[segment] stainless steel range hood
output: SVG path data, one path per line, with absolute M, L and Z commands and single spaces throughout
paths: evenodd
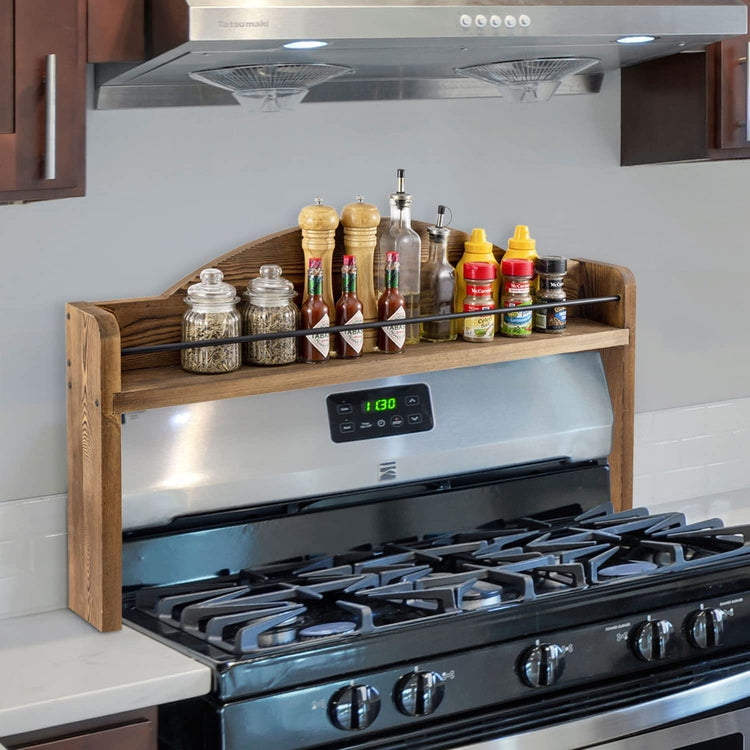
M 153 58 L 132 68 L 97 66 L 97 107 L 102 109 L 151 106 L 180 106 L 237 103 L 230 92 L 191 80 L 190 72 L 233 66 L 278 63 L 324 63 L 349 66 L 355 72 L 312 88 L 304 101 L 328 101 L 501 96 L 501 87 L 458 76 L 455 69 L 479 64 L 553 57 L 587 57 L 599 59 L 599 64 L 565 81 L 557 93 L 580 93 L 598 90 L 603 73 L 648 59 L 697 48 L 747 31 L 747 7 L 739 0 L 574 0 L 511 1 L 498 6 L 483 0 L 461 2 L 445 0 L 153 0 L 148 4 Z M 286 43 L 313 40 L 327 43 L 316 49 L 287 49 Z M 637 34 L 656 37 L 648 44 L 621 44 L 616 40 Z

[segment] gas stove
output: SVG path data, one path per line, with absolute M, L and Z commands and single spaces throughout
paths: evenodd
M 456 426 L 476 412 L 476 392 L 456 390 L 457 382 L 440 373 L 371 384 L 352 393 L 313 388 L 292 405 L 315 418 L 285 435 L 307 449 L 297 465 L 285 465 L 246 426 L 266 424 L 289 406 L 257 397 L 184 411 L 154 410 L 123 426 L 124 456 L 140 456 L 137 476 L 130 478 L 132 523 L 123 542 L 123 615 L 128 623 L 211 666 L 215 681 L 210 696 L 165 707 L 160 716 L 162 747 L 175 750 L 358 748 L 427 750 L 594 747 L 611 738 L 662 725 L 666 713 L 674 720 L 750 696 L 750 527 L 725 528 L 718 518 L 690 524 L 682 513 L 651 514 L 643 507 L 616 513 L 609 502 L 607 460 L 611 413 L 598 354 L 588 353 L 469 370 L 479 385 L 490 375 L 523 378 L 537 386 L 536 399 L 520 405 L 493 399 L 489 418 L 475 420 L 470 436 L 456 443 Z M 341 424 L 357 423 L 357 409 L 392 399 L 398 417 L 417 407 L 429 429 L 401 433 L 386 424 L 370 438 L 340 430 Z M 155 427 L 186 447 L 197 442 L 190 422 L 200 425 L 200 461 L 185 472 L 192 484 L 185 488 L 174 475 L 176 458 L 162 471 L 153 437 Z M 226 501 L 250 474 L 260 479 L 245 485 L 246 501 Z M 384 462 L 390 466 L 386 479 L 364 482 L 371 464 L 377 477 Z M 216 464 L 232 472 L 223 482 L 206 476 Z M 520 444 L 531 461 L 513 462 Z M 270 499 L 270 476 L 277 476 L 276 498 Z

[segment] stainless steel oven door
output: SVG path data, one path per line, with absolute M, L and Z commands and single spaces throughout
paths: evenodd
M 460 746 L 453 750 L 750 750 L 750 707 L 716 714 L 700 719 L 692 720 L 698 715 L 719 710 L 724 706 L 750 699 L 750 671 L 748 671 L 640 704 L 519 734 Z

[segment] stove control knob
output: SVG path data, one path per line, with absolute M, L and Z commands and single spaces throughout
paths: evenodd
M 331 722 L 338 728 L 344 730 L 361 730 L 370 726 L 379 714 L 380 708 L 380 698 L 376 689 L 367 685 L 355 684 L 340 689 L 334 694 L 329 703 L 328 711 Z
M 409 716 L 426 716 L 431 714 L 436 710 L 443 700 L 445 687 L 445 679 L 439 674 L 435 672 L 429 672 L 415 671 L 401 678 L 396 686 L 395 698 L 398 709 L 403 713 Z
M 656 661 L 665 658 L 672 639 L 673 627 L 668 620 L 649 620 L 638 625 L 632 633 L 631 642 L 633 651 L 637 657 L 645 661 Z
M 521 656 L 520 670 L 522 681 L 531 687 L 541 687 L 553 685 L 560 679 L 565 667 L 565 648 L 555 644 L 540 644 L 530 649 Z
M 726 615 L 724 610 L 714 608 L 699 610 L 691 614 L 686 622 L 688 638 L 692 645 L 700 649 L 707 649 L 722 645 L 724 638 L 724 628 Z

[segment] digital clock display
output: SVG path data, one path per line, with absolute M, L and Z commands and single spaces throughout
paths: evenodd
M 430 431 L 434 425 L 429 388 L 425 383 L 415 383 L 329 394 L 326 401 L 332 441 L 338 443 L 403 436 Z
M 397 408 L 397 399 L 394 397 L 386 397 L 373 400 L 367 400 L 362 402 L 362 409 L 363 413 L 379 413 L 393 411 Z

